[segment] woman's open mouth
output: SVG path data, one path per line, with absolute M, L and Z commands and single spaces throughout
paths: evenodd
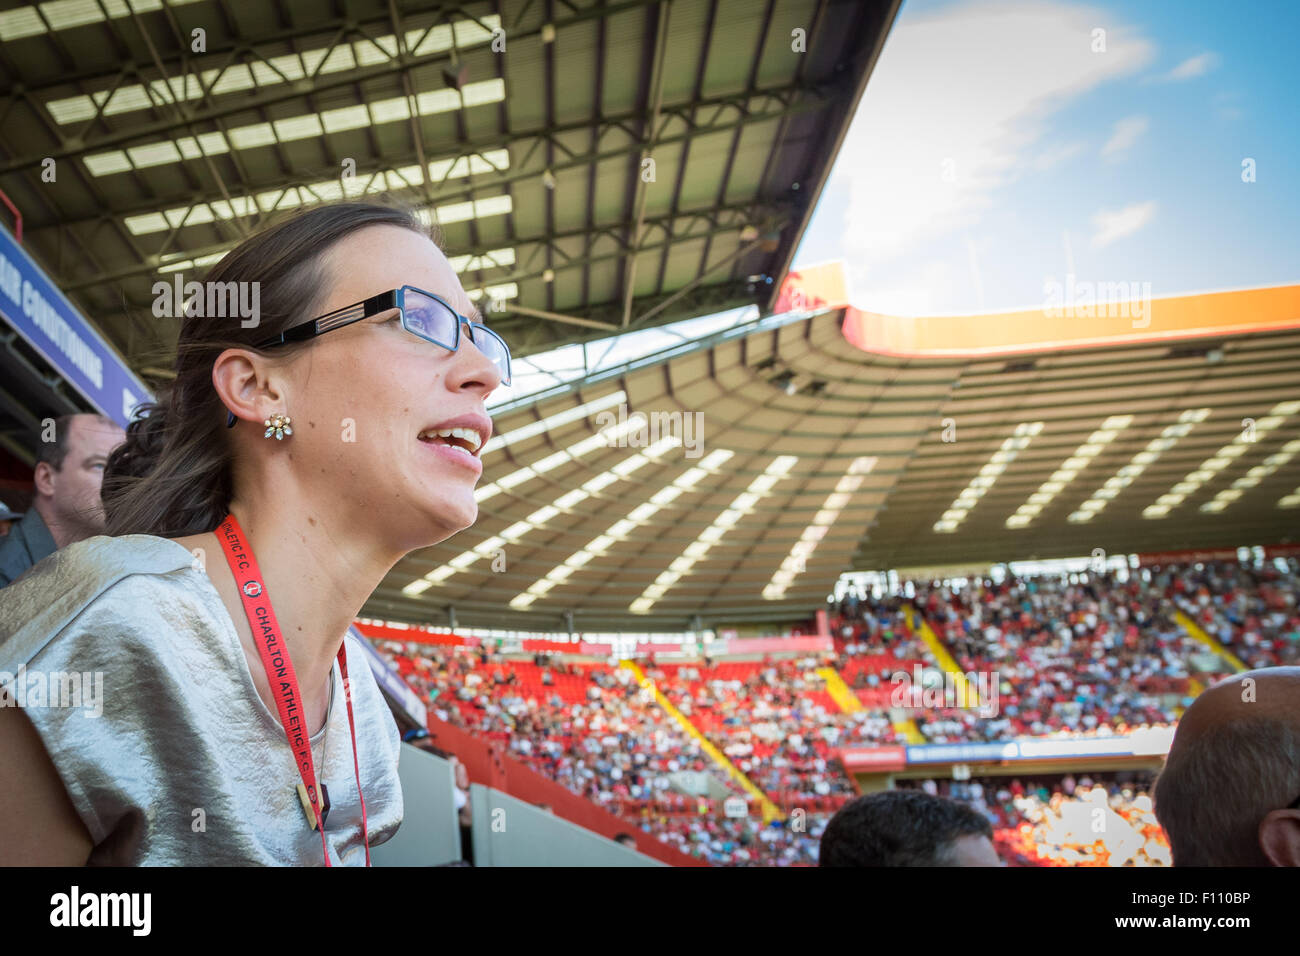
M 427 429 L 421 432 L 418 437 L 420 441 L 443 459 L 471 470 L 477 475 L 482 474 L 482 463 L 476 454 L 481 445 L 481 437 L 475 429 L 460 427 L 453 428 Z

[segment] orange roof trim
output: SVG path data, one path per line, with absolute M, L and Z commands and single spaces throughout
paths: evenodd
M 1123 282 L 1105 288 L 1071 282 L 1049 291 L 1043 309 L 956 316 L 904 317 L 868 312 L 848 306 L 842 332 L 850 343 L 866 352 L 901 357 L 975 357 L 1146 343 L 1300 328 L 1300 285 L 1295 285 L 1155 298 L 1145 297 Z

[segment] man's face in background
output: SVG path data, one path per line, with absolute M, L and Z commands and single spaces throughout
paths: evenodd
M 105 517 L 101 496 L 102 477 L 109 453 L 126 438 L 123 429 L 115 424 L 87 415 L 71 419 L 66 437 L 67 450 L 60 468 L 54 469 L 47 463 L 38 464 L 36 479 L 38 493 L 50 497 L 55 518 L 65 535 L 71 535 L 71 541 L 104 533 Z
M 984 835 L 967 834 L 952 842 L 949 858 L 951 866 L 966 867 L 999 867 L 1004 865 L 990 839 Z

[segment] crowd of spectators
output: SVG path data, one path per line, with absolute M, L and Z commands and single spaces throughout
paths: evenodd
M 735 819 L 710 815 L 700 815 L 690 818 L 649 817 L 643 822 L 643 829 L 675 848 L 715 865 L 763 867 L 801 865 L 817 865 L 819 840 L 831 815 L 820 812 L 763 825 L 753 819 Z
M 931 794 L 962 801 L 989 819 L 994 829 L 994 843 L 1004 861 L 1014 866 L 1172 866 L 1169 844 L 1154 815 L 1149 774 L 1132 774 L 1123 779 L 1114 774 L 1066 776 L 1026 781 L 1004 778 L 908 782 Z
M 1103 735 L 1172 724 L 1197 690 L 1229 674 L 1229 664 L 1186 632 L 1175 619 L 1181 609 L 1249 667 L 1300 663 L 1300 614 L 1295 603 L 1300 584 L 1295 565 L 1214 563 L 1138 569 L 1124 575 L 1114 571 L 970 581 L 957 588 L 943 583 L 910 582 L 913 598 L 963 673 L 983 674 L 997 683 L 997 716 L 970 708 L 927 708 L 914 717 L 927 741 L 944 742 L 1003 739 L 1016 736 Z M 899 596 L 876 600 L 850 593 L 831 607 L 836 635 L 849 653 L 860 649 L 880 661 L 880 654 L 934 661 L 909 635 Z M 884 678 L 873 674 L 850 682 L 866 702 L 862 689 L 885 688 Z
M 577 794 L 636 823 L 662 840 L 712 863 L 761 866 L 816 863 L 816 839 L 810 836 L 853 791 L 829 753 L 842 736 L 793 733 L 810 705 L 796 700 L 794 707 L 778 706 L 784 692 L 774 690 L 761 707 L 749 704 L 747 687 L 779 687 L 781 675 L 757 662 L 737 687 L 708 668 L 685 672 L 699 687 L 681 691 L 677 665 L 647 665 L 646 677 L 661 689 L 667 688 L 693 720 L 710 728 L 707 736 L 761 786 L 786 799 L 786 810 L 800 810 L 796 825 L 778 820 L 764 826 L 748 818 L 728 819 L 723 812 L 724 798 L 745 793 L 655 701 L 654 690 L 637 682 L 629 670 L 603 663 L 566 661 L 536 654 L 531 661 L 499 655 L 485 648 L 407 645 L 382 640 L 377 646 L 428 703 L 437 718 L 501 745 L 514 757 Z M 710 776 L 709 797 L 683 791 L 681 774 Z M 756 714 L 757 733 L 775 742 L 754 747 Z M 851 726 L 868 726 L 864 718 L 854 716 Z M 718 703 L 716 725 L 707 720 Z M 788 662 L 781 662 L 781 673 L 790 673 Z
M 983 720 L 967 710 L 958 726 L 926 727 L 927 737 L 994 740 L 1023 735 L 1040 736 L 1062 731 L 1105 734 L 1172 723 L 1188 690 L 1189 662 L 1199 647 L 1174 623 L 1171 606 L 1135 577 L 1122 584 L 1109 573 L 1084 575 L 1075 583 L 1052 578 L 1009 579 L 997 584 L 986 580 L 958 591 L 942 585 L 917 589 L 917 603 L 964 672 L 988 672 L 999 681 L 999 716 Z
M 387 642 L 382 646 L 394 659 L 406 680 L 427 699 L 437 718 L 501 745 L 514 757 L 594 803 L 626 812 L 643 808 L 682 813 L 692 808 L 690 800 L 672 789 L 669 775 L 685 771 L 716 774 L 712 761 L 678 724 L 655 705 L 652 692 L 639 686 L 628 671 L 603 665 L 534 657 L 533 661 L 510 659 L 483 648 L 399 646 Z
M 834 752 L 840 747 L 900 744 L 909 717 L 926 742 L 991 741 L 1021 736 L 1114 734 L 1173 724 L 1198 688 L 1226 674 L 1228 665 L 1179 627 L 1175 612 L 1183 610 L 1251 667 L 1300 661 L 1300 624 L 1295 603 L 1300 584 L 1294 569 L 1214 565 L 969 581 L 960 586 L 911 581 L 907 597 L 848 594 L 831 606 L 832 649 L 824 653 L 694 663 L 644 661 L 644 684 L 616 662 L 499 655 L 481 647 L 380 644 L 439 718 L 498 744 L 538 772 L 684 851 L 710 862 L 734 865 L 815 864 L 817 836 L 831 814 L 855 793 Z M 1144 792 L 1064 779 L 1059 786 L 978 783 L 942 785 L 990 816 L 1004 858 L 1037 865 L 1164 863 L 1168 853 Z M 900 708 L 894 691 L 900 674 L 939 667 L 933 653 L 909 625 L 909 603 L 920 609 L 962 672 L 991 675 L 997 690 L 997 711 L 954 706 Z M 789 817 L 763 826 L 751 798 L 749 818 L 728 818 L 723 811 L 725 797 L 746 796 L 742 787 L 657 703 L 656 690 Z M 1101 807 L 1143 838 L 1080 843 L 1080 810 Z M 847 713 L 832 697 L 822 673 L 831 667 L 864 706 Z
M 742 771 L 783 808 L 834 809 L 854 792 L 833 758 L 836 748 L 894 742 L 897 737 L 888 717 L 876 711 L 843 712 L 825 691 L 825 681 L 816 670 L 837 663 L 834 655 L 807 655 L 787 659 L 731 662 L 710 666 L 664 664 L 651 669 L 647 674 L 659 684 L 666 698 Z
M 1300 664 L 1300 610 L 1297 606 L 1297 596 L 1300 592 L 1300 575 L 1293 563 L 1282 569 L 1272 562 L 1256 567 L 1240 563 L 1218 561 L 1195 566 L 1177 565 L 1155 569 L 1150 587 L 1174 603 L 1203 629 L 1250 668 Z

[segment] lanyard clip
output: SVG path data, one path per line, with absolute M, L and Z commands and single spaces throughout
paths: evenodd
M 300 782 L 296 787 L 298 795 L 311 829 L 316 830 L 317 828 L 311 802 L 306 786 Z M 319 786 L 321 795 L 320 808 L 320 828 L 323 832 L 331 805 L 327 787 L 323 781 Z

